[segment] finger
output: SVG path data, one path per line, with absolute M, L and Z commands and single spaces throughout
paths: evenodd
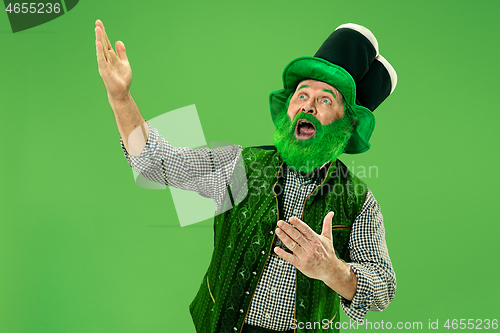
M 294 241 L 303 246 L 307 245 L 308 241 L 300 232 L 300 231 L 291 225 L 281 220 L 279 221 L 278 222 L 278 227 L 282 230 Z
M 325 217 L 323 222 L 323 226 L 321 235 L 325 236 L 326 237 L 331 240 L 332 240 L 332 220 L 335 212 L 331 211 Z
M 284 231 L 280 228 L 279 228 L 275 231 L 278 236 L 283 242 L 293 253 L 298 254 L 303 252 L 303 248 L 295 241 Z
M 103 56 L 105 60 L 110 60 L 109 53 L 106 47 L 104 42 L 102 29 L 98 26 L 97 25 L 95 29 L 96 37 L 96 46 L 98 42 L 99 43 L 100 43 Z
M 306 239 L 310 240 L 314 239 L 315 236 L 317 236 L 316 232 L 313 230 L 305 223 L 296 217 L 292 217 L 291 219 L 290 217 L 290 221 L 297 229 Z
M 294 255 L 289 253 L 278 247 L 275 247 L 274 250 L 275 253 L 280 257 L 291 264 L 295 266 L 296 262 L 296 259 Z
M 104 47 L 105 53 L 106 58 L 110 61 L 114 61 L 118 59 L 112 47 L 106 32 L 103 24 L 102 21 L 98 20 L 97 19 L 96 24 L 101 30 L 102 31 L 101 40 L 101 41 Z
M 99 68 L 104 68 L 106 64 L 106 60 L 105 60 L 103 48 L 102 44 L 99 40 L 98 42 L 97 40 L 96 45 L 97 60 Z
M 105 51 L 103 45 L 101 41 L 102 35 L 102 30 L 98 27 L 95 28 L 96 40 L 96 51 L 98 64 L 100 68 L 104 68 L 106 66 L 106 62 Z
M 95 32 L 95 34 L 96 42 L 101 40 L 102 36 L 102 29 L 101 31 L 100 27 L 96 26 L 94 30 Z
M 108 38 L 103 24 L 101 20 L 96 20 L 96 25 L 100 27 L 103 33 L 104 41 L 103 45 L 105 45 L 106 49 L 111 50 L 112 50 L 111 44 Z
M 115 48 L 118 56 L 121 61 L 128 61 L 128 59 L 126 53 L 126 49 L 124 43 L 120 41 L 117 41 L 115 44 Z

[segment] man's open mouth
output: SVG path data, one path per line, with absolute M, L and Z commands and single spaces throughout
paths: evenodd
M 316 130 L 313 124 L 311 122 L 302 119 L 297 122 L 295 131 L 295 135 L 298 140 L 306 140 L 313 136 L 315 134 Z

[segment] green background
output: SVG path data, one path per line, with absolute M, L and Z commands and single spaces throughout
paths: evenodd
M 375 111 L 377 122 L 370 151 L 358 156 L 344 155 L 341 159 L 349 166 L 376 166 L 379 173 L 365 180 L 381 205 L 386 229 L 386 238 L 398 283 L 397 296 L 385 312 L 367 314 L 368 321 L 421 321 L 426 329 L 429 319 L 442 325 L 446 319 L 499 319 L 499 275 L 498 178 L 499 66 L 499 1 L 294 1 L 82 1 L 70 12 L 41 26 L 12 34 L 5 11 L 0 22 L 0 76 L 1 140 L 0 189 L 0 333 L 82 332 L 195 332 L 188 310 L 210 260 L 213 243 L 212 219 L 181 229 L 168 191 L 141 189 L 134 184 L 131 171 L 119 147 L 119 136 L 95 59 L 94 21 L 101 18 L 113 43 L 119 38 L 125 43 L 134 75 L 131 91 L 145 119 L 195 103 L 208 142 L 231 142 L 246 146 L 272 144 L 273 125 L 269 114 L 268 93 L 281 87 L 281 73 L 287 63 L 295 57 L 314 54 L 324 40 L 340 23 L 352 22 L 368 26 L 378 39 L 381 54 L 392 63 L 400 78 L 395 92 Z

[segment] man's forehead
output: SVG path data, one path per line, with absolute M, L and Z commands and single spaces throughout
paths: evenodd
M 309 88 L 313 86 L 331 94 L 336 98 L 342 95 L 341 94 L 341 93 L 333 86 L 325 82 L 317 80 L 309 79 L 308 79 L 301 81 L 297 86 L 296 91 L 307 88 Z
M 312 86 L 319 87 L 317 88 L 327 89 L 335 91 L 338 91 L 335 87 L 325 82 L 311 79 L 307 79 L 302 81 L 297 85 L 297 87 L 296 91 L 304 88 L 308 88 Z

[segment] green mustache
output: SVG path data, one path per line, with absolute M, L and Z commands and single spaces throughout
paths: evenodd
M 338 119 L 327 125 L 322 125 L 320 121 L 312 114 L 301 112 L 291 121 L 288 114 L 284 112 L 277 117 L 275 122 L 276 130 L 273 139 L 276 147 L 283 159 L 291 169 L 297 170 L 308 173 L 330 161 L 334 161 L 344 150 L 351 135 L 353 120 L 346 111 L 344 117 Z M 295 136 L 297 122 L 301 120 L 305 120 L 311 122 L 314 126 L 316 130 L 315 134 L 307 140 L 298 140 Z

